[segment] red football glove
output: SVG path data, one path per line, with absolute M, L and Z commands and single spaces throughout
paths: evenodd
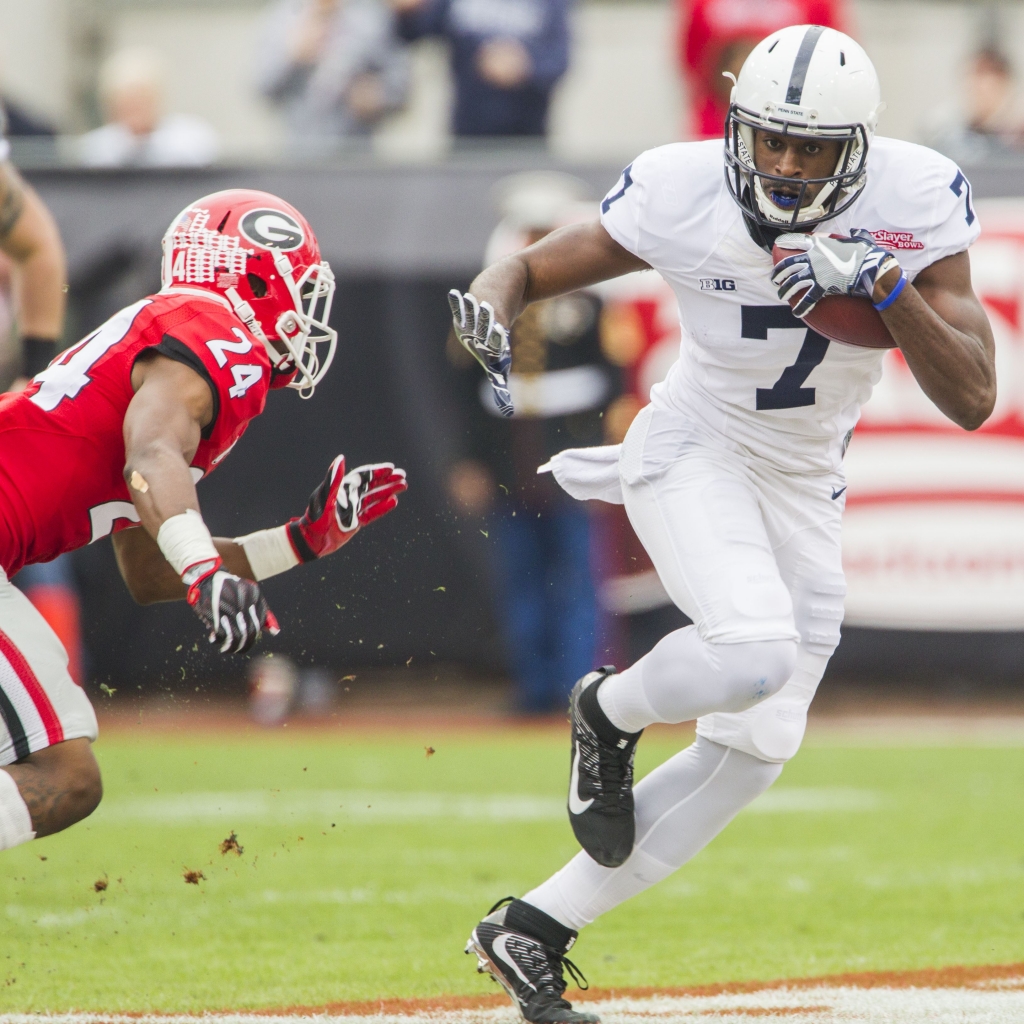
M 360 466 L 346 473 L 344 456 L 339 456 L 333 461 L 324 481 L 311 495 L 307 509 L 303 516 L 291 519 L 287 525 L 289 539 L 301 562 L 308 562 L 334 552 L 354 536 L 358 528 L 382 516 L 397 506 L 399 493 L 407 489 L 405 471 L 389 463 Z
M 208 630 L 208 638 L 211 643 L 220 643 L 221 652 L 241 653 L 249 649 L 255 644 L 264 628 L 273 636 L 280 632 L 278 623 L 262 594 L 258 583 L 241 578 L 224 570 L 221 558 L 188 567 L 181 577 L 188 587 L 186 599 Z

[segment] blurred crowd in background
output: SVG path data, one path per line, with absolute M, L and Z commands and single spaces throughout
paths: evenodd
M 645 41 L 654 66 L 666 52 L 675 66 L 651 92 L 651 104 L 664 103 L 664 92 L 679 100 L 672 134 L 649 143 L 720 136 L 733 75 L 757 39 L 788 23 L 820 23 L 859 35 L 872 53 L 872 38 L 885 36 L 886 13 L 914 5 L 850 0 L 671 0 L 670 4 L 626 0 L 598 5 L 557 0 L 250 0 L 232 24 L 245 24 L 251 45 L 243 63 L 225 61 L 202 99 L 191 98 L 188 110 L 174 109 L 184 75 L 207 78 L 211 71 L 198 46 L 193 54 L 170 53 L 162 39 L 140 40 L 140 28 L 124 46 L 97 26 L 76 109 L 59 121 L 40 112 L 42 107 L 0 67 L 10 136 L 31 143 L 30 157 L 93 167 L 190 167 L 245 157 L 246 124 L 232 124 L 231 140 L 223 139 L 223 111 L 244 96 L 251 116 L 271 117 L 280 129 L 275 158 L 290 161 L 324 160 L 368 151 L 371 139 L 423 107 L 438 84 L 416 68 L 422 45 L 441 46 L 447 66 L 446 98 L 448 135 L 455 148 L 500 145 L 502 140 L 542 146 L 551 129 L 551 108 L 568 71 L 600 81 L 602 59 L 609 77 L 642 79 Z M 926 142 L 967 163 L 1019 150 L 1024 142 L 1024 121 L 1015 66 L 1016 5 L 960 1 L 971 13 L 972 39 L 962 40 L 955 67 L 937 59 L 945 89 L 914 77 L 914 141 Z M 610 34 L 623 22 L 610 19 L 609 10 L 635 14 L 636 51 L 613 65 L 613 46 L 581 28 L 584 17 Z M 72 5 L 68 17 L 107 14 L 113 22 L 124 4 L 97 0 Z M 900 61 L 880 45 L 875 48 L 884 87 Z M 586 110 L 585 96 L 564 117 L 601 121 L 600 109 Z M 916 4 L 923 31 L 937 9 L 952 5 Z M 179 22 L 196 16 L 187 5 L 165 3 L 144 6 L 180 11 Z M 908 89 L 889 97 L 890 108 L 907 107 Z M 91 130 L 75 133 L 70 124 L 97 121 Z M 656 33 L 661 26 L 672 31 L 671 47 Z M 608 101 L 594 92 L 594 107 Z M 927 48 L 926 30 L 916 49 Z
M 564 447 L 617 442 L 675 356 L 678 334 L 672 296 L 655 276 L 633 275 L 618 282 L 528 308 L 512 332 L 512 390 L 518 413 L 510 422 L 499 418 L 474 362 L 449 338 L 447 356 L 458 381 L 453 403 L 459 441 L 445 481 L 450 508 L 494 542 L 490 546 L 493 602 L 520 711 L 532 714 L 562 707 L 572 682 L 609 652 L 630 662 L 681 621 L 619 507 L 589 509 L 569 499 L 536 468 Z M 280 120 L 283 141 L 273 159 L 301 164 L 373 156 L 373 137 L 422 104 L 417 91 L 430 85 L 417 70 L 419 47 L 429 46 L 447 62 L 447 129 L 454 151 L 542 152 L 551 132 L 553 104 L 565 75 L 593 57 L 580 47 L 576 24 L 580 8 L 567 0 L 275 0 L 248 5 L 254 25 L 243 73 L 231 64 L 231 89 L 246 91 Z M 206 108 L 177 109 L 169 85 L 188 68 L 155 40 L 99 48 L 84 93 L 94 126 L 76 132 L 38 112 L 30 96 L 4 86 L 7 132 L 28 163 L 90 168 L 198 168 L 239 162 L 239 152 L 216 126 L 219 93 L 211 90 Z M 757 41 L 785 24 L 818 23 L 858 34 L 866 6 L 844 0 L 675 0 L 668 18 L 675 66 L 669 86 L 680 98 L 672 130 L 650 144 L 721 136 L 733 76 Z M 1014 56 L 1005 45 L 1001 6 L 975 4 L 974 34 L 959 65 L 941 71 L 956 80 L 952 102 L 931 106 L 916 128 L 916 141 L 927 142 L 967 166 L 1024 152 L 1024 120 Z M 597 195 L 576 176 L 548 169 L 511 175 L 495 190 L 495 230 L 481 264 L 530 244 L 557 227 L 595 216 Z M 63 637 L 78 677 L 84 673 L 73 583 L 65 563 L 25 572 L 19 580 Z M 280 659 L 255 663 L 254 684 L 263 699 L 260 714 L 270 722 L 291 699 L 296 672 Z M 11 267 L 0 259 L 0 364 L 8 384 L 19 373 Z M 328 688 L 316 671 L 306 680 L 313 704 Z M 664 50 L 665 39 L 650 39 L 651 52 Z M 889 6 L 874 4 L 872 18 Z

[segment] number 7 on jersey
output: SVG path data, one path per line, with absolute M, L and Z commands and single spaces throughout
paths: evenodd
M 741 311 L 741 337 L 751 340 L 768 340 L 768 329 L 805 329 L 805 338 L 794 363 L 786 367 L 779 378 L 771 388 L 756 388 L 756 409 L 762 411 L 806 407 L 815 405 L 815 388 L 803 386 L 812 371 L 824 360 L 831 341 L 807 327 L 805 323 L 794 315 L 788 306 L 742 306 Z

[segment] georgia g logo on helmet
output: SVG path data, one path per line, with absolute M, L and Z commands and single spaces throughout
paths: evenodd
M 280 210 L 266 209 L 258 209 L 250 211 L 243 216 L 239 224 L 240 232 L 250 241 L 262 247 L 284 251 L 292 251 L 303 245 L 305 239 L 302 227 L 294 218 Z

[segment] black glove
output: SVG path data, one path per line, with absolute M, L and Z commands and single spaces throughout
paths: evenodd
M 224 570 L 220 558 L 187 568 L 182 578 L 188 589 L 186 599 L 207 629 L 209 643 L 220 643 L 221 653 L 240 653 L 249 649 L 255 644 L 264 628 L 272 635 L 278 635 L 280 628 L 257 583 L 239 577 Z

